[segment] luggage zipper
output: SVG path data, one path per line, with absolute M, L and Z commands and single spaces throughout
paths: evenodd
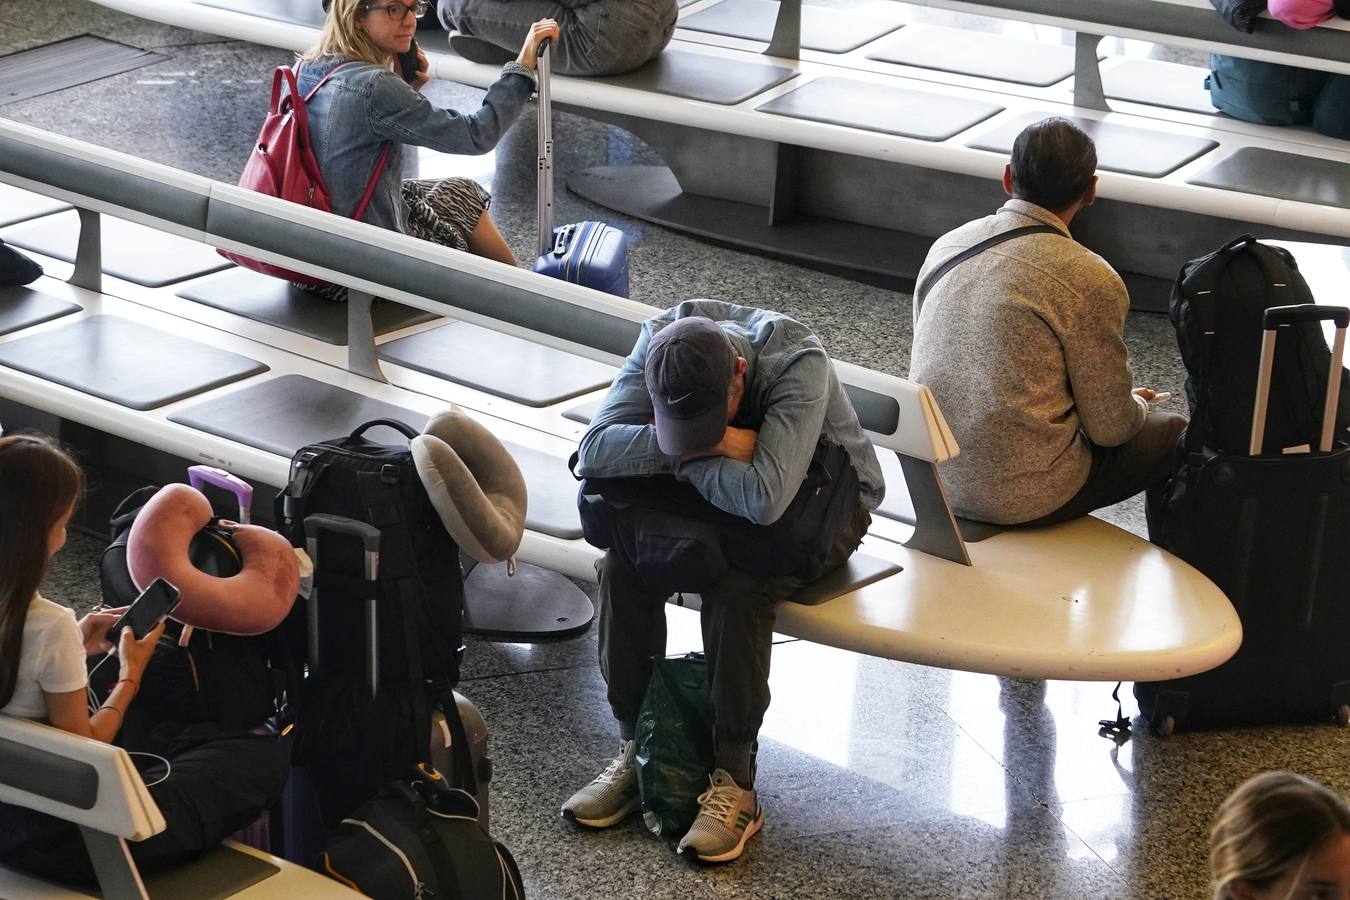
M 374 837 L 396 855 L 403 864 L 413 884 L 415 898 L 421 899 L 424 895 L 425 885 L 418 879 L 416 871 L 405 853 L 395 844 L 368 823 L 364 821 L 348 818 L 342 820 L 342 824 L 347 824 L 361 827 Z

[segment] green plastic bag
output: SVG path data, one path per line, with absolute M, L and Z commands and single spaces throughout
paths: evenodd
M 701 653 L 682 657 L 656 660 L 638 718 L 635 737 L 638 780 L 645 825 L 658 837 L 679 838 L 689 829 L 698 813 L 698 796 L 706 790 L 713 765 L 712 712 L 706 663 Z

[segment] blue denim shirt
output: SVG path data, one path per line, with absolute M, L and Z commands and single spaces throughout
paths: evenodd
M 518 117 L 535 88 L 532 78 L 515 72 L 505 73 L 490 87 L 480 109 L 470 115 L 436 107 L 389 68 L 359 61 L 340 70 L 308 102 L 309 131 L 320 170 L 328 187 L 334 213 L 350 217 L 369 182 L 379 155 L 386 142 L 394 142 L 378 185 L 362 221 L 393 230 L 406 231 L 406 210 L 400 189 L 403 178 L 402 144 L 425 146 L 445 153 L 478 154 L 489 152 Z M 324 74 L 346 59 L 326 57 L 301 64 L 297 84 L 302 95 L 309 93 Z
M 884 481 L 873 446 L 865 434 L 819 339 L 804 325 L 782 314 L 713 300 L 689 300 L 644 322 L 639 338 L 579 446 L 579 476 L 618 477 L 670 474 L 693 485 L 706 499 L 723 510 L 761 524 L 771 524 L 783 514 L 803 481 L 820 436 L 828 437 L 846 448 L 860 479 L 860 500 L 867 509 L 875 509 L 884 497 Z M 708 316 L 727 332 L 738 354 L 748 361 L 745 396 L 733 425 L 758 430 L 758 443 L 750 465 L 720 456 L 683 462 L 660 451 L 653 424 L 653 407 L 645 380 L 645 357 L 653 335 L 676 318 Z

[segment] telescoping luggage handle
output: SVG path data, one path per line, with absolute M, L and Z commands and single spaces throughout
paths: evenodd
M 1255 456 L 1260 454 L 1264 437 L 1276 342 L 1279 329 L 1307 322 L 1332 321 L 1336 328 L 1325 400 L 1319 446 L 1320 452 L 1331 451 L 1339 398 L 1342 365 L 1347 329 L 1350 324 L 1350 308 L 1315 304 L 1299 305 L 1268 308 L 1264 314 L 1261 353 L 1248 454 Z
M 379 691 L 378 620 L 377 594 L 372 584 L 378 580 L 381 531 L 374 526 L 348 518 L 329 514 L 315 513 L 303 519 L 307 552 L 313 562 L 315 570 L 315 585 L 307 602 L 307 628 L 310 669 L 320 671 L 321 655 L 319 609 L 321 591 L 319 585 L 321 534 L 326 531 L 360 538 L 364 551 L 364 579 L 372 585 L 366 604 L 366 651 L 365 658 L 368 690 L 372 699 Z
M 203 465 L 194 465 L 187 469 L 190 486 L 199 491 L 206 483 L 228 491 L 236 497 L 239 508 L 239 522 L 246 524 L 250 522 L 253 493 L 253 487 L 242 479 L 220 468 Z
M 550 91 L 551 67 L 550 38 L 540 42 L 536 55 L 536 68 L 538 103 L 538 177 L 537 182 L 538 256 L 546 255 L 552 249 L 554 188 L 553 179 L 553 143 L 551 129 L 551 95 Z

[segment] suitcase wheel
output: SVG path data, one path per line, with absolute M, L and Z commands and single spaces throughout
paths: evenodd
M 1169 715 L 1162 718 L 1158 722 L 1150 724 L 1150 730 L 1154 737 L 1165 738 L 1169 736 L 1173 733 L 1175 726 L 1175 721 L 1173 717 Z
M 1338 724 L 1342 726 L 1350 725 L 1350 704 L 1343 704 L 1337 709 L 1336 718 Z

